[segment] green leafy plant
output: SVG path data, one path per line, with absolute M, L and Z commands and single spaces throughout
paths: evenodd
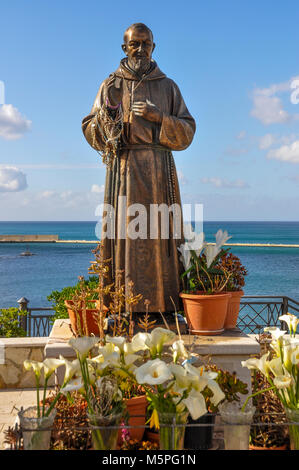
M 28 311 L 21 311 L 17 308 L 10 308 L 6 309 L 0 309 L 0 337 L 22 337 L 26 336 L 26 332 L 20 325 L 20 317 L 25 317 L 28 315 Z
M 65 300 L 71 299 L 74 295 L 79 294 L 82 288 L 82 281 L 86 288 L 94 292 L 92 298 L 97 299 L 98 293 L 97 295 L 96 289 L 98 285 L 98 277 L 94 275 L 85 280 L 78 280 L 77 284 L 73 286 L 69 286 L 65 287 L 60 291 L 57 290 L 52 292 L 47 298 L 52 304 L 55 314 L 51 318 L 52 323 L 57 319 L 65 318 L 69 318 L 69 317 L 65 303 Z
M 225 370 L 219 368 L 215 365 L 209 365 L 205 368 L 210 371 L 215 372 L 218 374 L 215 380 L 218 384 L 220 388 L 225 395 L 225 401 L 229 402 L 233 402 L 235 401 L 240 402 L 240 394 L 244 395 L 248 394 L 247 384 L 243 382 L 237 378 L 236 373 Z M 206 388 L 203 393 L 205 397 L 208 410 L 213 413 L 218 413 L 218 405 L 213 404 L 210 399 L 212 395 L 210 389 Z

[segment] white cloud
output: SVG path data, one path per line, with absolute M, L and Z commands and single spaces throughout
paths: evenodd
M 285 123 L 298 118 L 298 114 L 290 115 L 284 108 L 281 98 L 276 94 L 289 92 L 290 97 L 291 99 L 292 90 L 291 85 L 295 77 L 285 82 L 270 85 L 268 88 L 258 88 L 254 89 L 252 97 L 254 106 L 251 112 L 251 115 L 266 125 L 281 123 Z
M 247 134 L 245 130 L 242 130 L 236 137 L 237 140 L 243 140 L 246 136 Z
M 270 134 L 267 134 L 260 138 L 259 143 L 259 148 L 263 150 L 267 149 L 274 145 L 276 141 L 276 139 L 274 135 Z
M 216 177 L 208 177 L 200 179 L 202 180 L 200 181 L 205 184 L 210 184 L 218 188 L 237 188 L 241 189 L 249 187 L 248 186 L 248 184 L 242 180 L 239 179 L 234 181 L 228 181 L 222 178 Z
M 12 166 L 0 165 L 0 192 L 16 192 L 25 190 L 27 188 L 27 184 L 26 175 L 17 168 Z
M 21 115 L 17 108 L 10 104 L 3 104 L 0 108 L 0 137 L 1 137 L 7 140 L 15 140 L 21 138 L 25 132 L 30 131 L 32 122 L 25 117 Z
M 270 150 L 267 155 L 268 160 L 269 159 L 274 159 L 285 162 L 295 163 L 299 163 L 299 140 L 296 140 L 296 141 L 289 145 L 284 145 L 277 149 Z
M 178 180 L 181 185 L 184 185 L 188 183 L 188 181 L 184 174 L 181 170 L 178 170 L 177 173 Z
M 105 186 L 103 185 L 100 186 L 96 184 L 93 184 L 91 188 L 91 192 L 93 193 L 100 194 L 98 193 L 103 193 L 105 189 Z

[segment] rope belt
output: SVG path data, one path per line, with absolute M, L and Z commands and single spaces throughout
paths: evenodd
M 143 150 L 150 149 L 157 150 L 170 151 L 167 148 L 157 144 L 124 144 L 126 145 L 121 145 L 119 148 L 120 151 L 125 150 Z

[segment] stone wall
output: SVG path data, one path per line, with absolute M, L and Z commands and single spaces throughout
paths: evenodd
M 23 366 L 23 363 L 26 359 L 40 361 L 44 361 L 44 349 L 48 339 L 47 337 L 26 337 L 24 338 L 0 338 L 0 389 L 20 389 L 33 388 L 36 386 L 34 374 L 32 370 L 26 371 Z

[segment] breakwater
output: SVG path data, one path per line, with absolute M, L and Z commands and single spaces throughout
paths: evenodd
M 37 234 L 35 235 L 0 235 L 0 243 L 52 243 L 75 244 L 98 244 L 100 240 L 87 240 L 59 239 L 59 235 L 51 235 Z M 299 248 L 299 244 L 290 244 L 268 243 L 227 243 L 223 246 L 236 247 L 252 247 L 271 248 L 275 247 L 280 248 Z M 211 242 L 207 242 L 207 245 L 215 245 L 215 243 Z

